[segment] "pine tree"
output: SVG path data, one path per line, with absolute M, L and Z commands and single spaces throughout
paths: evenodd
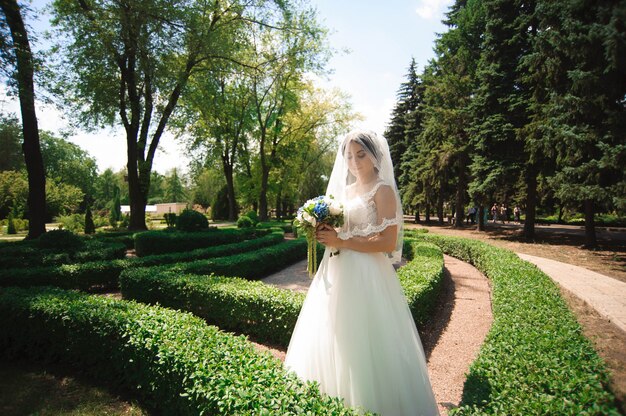
M 626 30 L 622 21 L 626 13 L 626 1 L 599 2 L 573 2 L 564 0 L 552 1 L 543 0 L 538 3 L 541 11 L 539 26 L 540 41 L 537 46 L 537 57 L 534 62 L 544 75 L 543 79 L 551 93 L 542 108 L 544 117 L 550 121 L 546 126 L 545 148 L 555 154 L 557 166 L 555 175 L 550 180 L 556 195 L 565 206 L 581 209 L 585 214 L 586 246 L 594 247 L 596 243 L 594 216 L 598 210 L 626 210 L 626 176 L 623 171 L 626 158 L 626 141 L 623 136 L 626 129 L 626 75 Z
M 472 145 L 474 149 L 470 168 L 473 178 L 469 188 L 470 195 L 482 208 L 494 202 L 506 202 L 515 192 L 515 186 L 526 168 L 525 163 L 529 160 L 524 139 L 519 132 L 529 123 L 530 115 L 528 110 L 531 92 L 529 86 L 524 83 L 523 68 L 520 64 L 530 52 L 532 40 L 532 28 L 535 10 L 535 1 L 503 0 L 485 0 L 485 30 L 477 72 L 478 82 L 472 105 L 473 121 L 471 128 Z

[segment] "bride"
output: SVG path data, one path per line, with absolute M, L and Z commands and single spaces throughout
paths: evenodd
M 326 194 L 332 195 L 344 204 L 344 226 L 338 230 L 326 225 L 318 226 L 316 234 L 318 240 L 327 247 L 321 264 L 310 286 L 291 339 L 285 361 L 286 368 L 296 373 L 301 379 L 318 382 L 321 390 L 329 395 L 342 397 L 346 404 L 386 416 L 405 415 L 438 415 L 438 410 L 429 379 L 422 344 L 392 263 L 400 261 L 403 239 L 403 215 L 387 142 L 373 132 L 353 131 L 345 137 L 338 152 Z

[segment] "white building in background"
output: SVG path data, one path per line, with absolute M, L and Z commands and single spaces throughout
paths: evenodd
M 179 214 L 187 207 L 187 203 L 162 203 L 160 204 L 150 205 L 146 205 L 146 214 L 156 216 L 162 216 L 167 213 L 172 213 Z M 130 205 L 121 205 L 121 210 L 122 214 L 130 214 Z

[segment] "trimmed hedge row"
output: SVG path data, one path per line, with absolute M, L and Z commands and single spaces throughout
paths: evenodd
M 194 232 L 166 231 L 168 230 L 151 231 L 135 234 L 135 242 L 134 244 L 137 256 L 143 256 L 187 251 L 214 246 L 236 243 L 266 235 L 272 231 L 271 229 L 223 229 L 211 228 L 207 231 Z
M 69 250 L 65 247 L 49 248 L 45 248 L 39 247 L 36 241 L 17 242 L 1 246 L 0 251 L 0 269 L 49 266 L 90 261 L 100 261 L 123 258 L 126 252 L 126 248 L 122 243 L 116 242 L 108 242 L 89 239 L 85 239 L 81 248 Z
M 444 266 L 443 252 L 434 244 L 421 242 L 410 238 L 405 238 L 403 251 L 405 257 L 412 260 L 398 269 L 397 273 L 414 320 L 417 326 L 423 325 L 431 316 L 443 286 Z
M 218 246 L 195 250 L 187 253 L 179 253 L 118 260 L 92 262 L 51 267 L 42 267 L 22 269 L 8 269 L 0 270 L 0 286 L 40 286 L 51 285 L 67 289 L 94 290 L 106 290 L 118 288 L 119 275 L 127 269 L 200 259 L 221 256 L 231 253 L 238 253 L 255 250 L 268 246 L 280 243 L 284 238 L 282 231 L 275 231 L 270 234 L 260 238 L 222 246 Z
M 100 379 L 133 391 L 143 405 L 159 414 L 192 415 L 210 414 L 221 415 L 243 414 L 270 415 L 332 414 L 343 415 L 357 414 L 356 410 L 344 408 L 341 401 L 321 394 L 315 384 L 299 382 L 294 373 L 287 373 L 280 362 L 268 353 L 260 353 L 243 337 L 236 337 L 222 332 L 190 314 L 138 303 L 65 291 L 55 288 L 0 288 L 0 352 L 10 356 L 21 355 L 55 361 L 86 371 Z
M 149 303 L 157 303 L 169 307 L 189 311 L 224 329 L 246 334 L 262 342 L 268 342 L 282 346 L 287 346 L 305 297 L 304 294 L 274 287 L 261 282 L 253 282 L 240 278 L 217 276 L 199 276 L 172 270 L 146 268 L 125 271 L 119 279 L 123 297 Z M 435 245 L 408 239 L 405 243 L 411 245 L 412 261 L 400 269 L 399 275 L 413 315 L 417 322 L 422 322 L 430 312 L 440 285 L 443 266 L 443 258 L 441 252 Z
M 194 274 L 207 275 L 212 274 L 235 277 L 240 277 L 251 280 L 256 280 L 264 277 L 306 257 L 306 252 L 307 243 L 305 239 L 290 240 L 254 251 L 249 251 L 241 254 L 195 261 L 155 267 L 155 272 L 162 270 L 169 270 L 184 274 Z
M 463 414 L 565 414 L 618 415 L 613 394 L 608 389 L 609 377 L 604 363 L 597 354 L 589 340 L 584 337 L 580 326 L 560 295 L 559 289 L 551 279 L 534 265 L 521 259 L 512 251 L 495 247 L 479 241 L 428 234 L 415 234 L 416 238 L 437 244 L 444 252 L 474 265 L 491 280 L 494 321 L 476 360 L 472 365 L 464 387 L 462 406 L 457 412 Z

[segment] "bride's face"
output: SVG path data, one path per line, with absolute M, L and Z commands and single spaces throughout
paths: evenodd
M 369 178 L 374 172 L 374 164 L 366 151 L 364 150 L 363 146 L 356 142 L 352 141 L 347 145 L 345 156 L 347 160 L 349 169 L 352 174 L 358 178 L 365 179 Z

